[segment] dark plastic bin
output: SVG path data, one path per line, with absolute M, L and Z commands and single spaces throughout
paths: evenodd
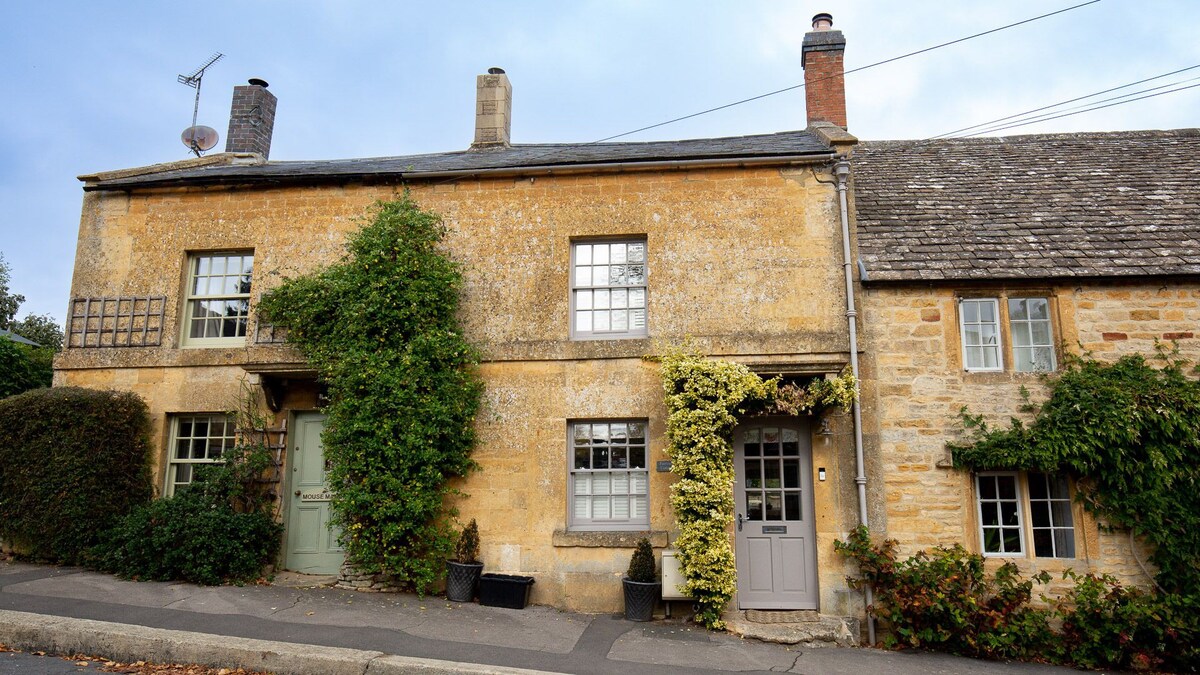
M 478 589 L 480 605 L 518 609 L 524 609 L 527 603 L 531 586 L 535 581 L 533 577 L 490 573 L 485 573 L 480 576 Z

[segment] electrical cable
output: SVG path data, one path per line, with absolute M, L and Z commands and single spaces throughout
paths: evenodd
M 1158 75 L 1074 98 L 1011 115 L 932 136 L 923 140 L 932 140 L 952 136 L 961 132 L 988 126 L 1015 118 L 1019 118 L 1034 113 L 1090 98 L 1103 94 L 1108 93 L 1132 86 L 1195 69 L 1200 68 L 1199 64 Z M 1131 95 L 1143 92 L 1135 92 Z
M 1193 84 L 1127 100 L 1103 105 L 1098 105 L 1074 112 L 1070 112 L 1031 121 L 1022 121 L 1007 125 L 957 137 L 955 138 L 967 138 L 980 135 L 984 133 L 992 133 L 1009 129 L 1080 114 L 1100 109 L 1112 107 L 1189 89 L 1200 87 L 1200 84 Z

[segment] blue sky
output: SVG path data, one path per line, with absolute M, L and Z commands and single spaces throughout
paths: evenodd
M 207 0 L 200 2 L 26 2 L 9 6 L 0 34 L 0 89 L 5 95 L 0 151 L 0 198 L 7 208 L 0 224 L 0 251 L 12 269 L 12 290 L 28 297 L 21 311 L 63 317 L 69 294 L 82 194 L 77 174 L 187 158 L 178 135 L 191 121 L 193 91 L 175 81 L 218 51 L 227 55 L 204 78 L 199 120 L 225 135 L 232 87 L 254 77 L 266 79 L 279 100 L 271 159 L 285 160 L 397 155 L 465 149 L 473 136 L 474 78 L 492 65 L 505 68 L 514 86 L 513 142 L 587 142 L 802 82 L 800 43 L 814 13 L 829 10 L 847 39 L 846 65 L 853 68 L 1077 4 L 1082 0 L 911 0 L 676 1 L 342 2 Z M 863 139 L 923 138 L 1200 63 L 1200 3 L 1191 0 L 1104 0 L 1094 5 L 847 76 L 849 130 Z M 1035 133 L 1195 127 L 1200 110 L 1200 88 L 1002 132 Z M 802 89 L 626 138 L 648 140 L 767 133 L 805 127 Z M 1200 77 L 1200 69 L 1148 85 Z

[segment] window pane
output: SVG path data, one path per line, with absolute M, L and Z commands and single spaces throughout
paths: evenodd
M 1055 548 L 1055 556 L 1061 558 L 1075 558 L 1075 550 L 1074 533 L 1073 529 L 1055 529 L 1053 532 Z
M 1048 529 L 1035 529 L 1033 532 L 1033 539 L 1035 556 L 1040 557 L 1054 557 L 1053 538 L 1052 531 Z
M 643 262 L 645 259 L 645 243 L 629 243 L 627 250 L 627 256 L 628 262 L 634 263 L 639 262 Z
M 577 266 L 586 265 L 590 265 L 592 262 L 592 246 L 589 244 L 577 244 L 575 247 L 575 263 Z
M 576 291 L 575 298 L 575 305 L 577 310 L 583 310 L 592 309 L 593 305 L 592 299 L 593 297 L 593 291 L 589 290 Z
M 608 284 L 614 286 L 623 285 L 627 284 L 626 269 L 625 265 L 613 265 L 609 267 L 609 275 Z
M 1009 312 L 1011 320 L 1023 320 L 1028 319 L 1028 311 L 1025 299 L 1009 299 Z
M 614 264 L 624 264 L 627 260 L 627 245 L 623 243 L 610 244 L 610 262 Z
M 590 458 L 590 448 L 584 447 L 576 447 L 574 451 L 574 468 L 579 469 L 585 469 L 590 468 L 589 460 Z
M 645 304 L 645 289 L 631 289 L 628 291 L 629 297 L 628 306 L 632 308 L 642 308 Z
M 623 469 L 628 468 L 627 448 L 619 447 L 613 447 L 611 450 L 611 467 L 617 469 Z
M 982 301 L 978 303 L 979 313 L 979 320 L 983 323 L 992 323 L 996 322 L 995 303 L 989 300 L 987 301 Z
M 999 503 L 1001 518 L 1001 525 L 1007 525 L 1014 526 L 1018 524 L 1017 506 L 1016 502 L 1003 501 Z
M 766 494 L 766 520 L 771 521 L 783 520 L 782 503 L 781 494 L 776 491 L 768 491 Z
M 602 469 L 609 468 L 609 449 L 606 445 L 601 447 L 596 447 L 592 449 L 592 469 Z
M 611 322 L 610 329 L 614 331 L 624 331 L 628 329 L 629 325 L 628 312 L 624 310 L 613 310 L 611 313 Z
M 1011 552 L 1015 553 L 1021 551 L 1020 540 L 1020 533 L 1019 529 L 1011 528 L 1004 528 L 1002 532 L 1004 547 L 1004 552 Z
M 629 320 L 630 330 L 641 330 L 645 328 L 645 309 L 634 309 L 629 311 Z
M 646 468 L 645 453 L 645 447 L 634 446 L 629 448 L 629 464 L 630 468 Z
M 1029 311 L 1029 318 L 1033 320 L 1049 320 L 1048 300 L 1044 298 L 1032 298 L 1027 300 Z
M 974 301 L 964 301 L 961 305 L 963 313 L 963 318 L 965 323 L 977 323 L 979 320 L 979 316 L 978 303 Z
M 803 520 L 803 516 L 800 505 L 800 492 L 788 492 L 784 494 L 785 508 L 785 519 L 794 521 L 799 520 Z
M 1030 344 L 1039 345 L 1047 345 L 1051 344 L 1049 321 L 1032 322 L 1029 326 L 1032 335 Z
M 626 275 L 627 283 L 631 285 L 640 285 L 645 284 L 645 265 L 628 265 L 626 269 Z
M 632 422 L 628 424 L 629 437 L 631 443 L 645 443 L 645 424 L 638 422 Z
M 1030 501 L 1032 526 L 1035 528 L 1044 527 L 1049 527 L 1051 524 L 1050 508 L 1048 502 L 1042 501 Z
M 785 459 L 783 463 L 784 488 L 800 488 L 799 478 L 800 472 L 799 461 L 794 459 Z
M 610 321 L 611 317 L 609 311 L 597 311 L 593 313 L 593 330 L 598 331 L 606 331 L 610 330 Z
M 591 268 L 586 266 L 585 266 L 575 268 L 575 287 L 591 286 L 592 275 Z
M 997 498 L 996 479 L 994 476 L 979 476 L 978 481 L 981 499 L 986 499 L 993 500 Z
M 749 489 L 758 489 L 763 488 L 761 474 L 761 460 L 753 459 L 744 460 L 746 482 L 745 487 Z
M 781 470 L 778 460 L 766 460 L 764 463 L 764 483 L 766 488 L 777 489 L 782 487 L 781 478 Z
M 1000 499 L 1009 500 L 1016 500 L 1016 480 L 1014 476 L 997 476 L 996 480 L 999 492 Z
M 592 312 L 585 310 L 576 312 L 576 320 L 575 327 L 577 331 L 587 332 L 592 330 Z
M 609 251 L 609 244 L 595 244 L 593 247 L 593 258 L 592 263 L 595 265 L 605 265 L 610 262 Z
M 1047 484 L 1046 475 L 1042 473 L 1030 472 L 1028 475 L 1028 481 L 1030 500 L 1039 500 L 1048 498 L 1047 489 Z
M 999 367 L 998 349 L 995 347 L 985 347 L 982 348 L 984 367 L 990 369 L 994 369 Z
M 611 291 L 611 307 L 617 309 L 615 308 L 623 309 L 628 307 L 628 291 L 624 289 Z
M 747 504 L 747 510 L 746 519 L 754 521 L 759 521 L 763 520 L 763 499 L 761 493 L 756 492 L 746 494 Z
M 606 286 L 608 281 L 608 266 L 603 265 L 601 266 L 595 266 L 591 267 L 592 273 L 591 285 L 596 286 Z
M 608 309 L 610 306 L 610 290 L 595 290 L 593 293 L 593 309 Z
M 981 503 L 981 521 L 984 526 L 994 526 L 999 525 L 998 505 L 995 502 Z

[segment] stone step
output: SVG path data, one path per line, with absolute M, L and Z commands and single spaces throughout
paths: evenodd
M 759 612 L 754 620 L 747 615 L 755 610 L 733 612 L 725 617 L 729 632 L 745 638 L 751 638 L 774 643 L 794 645 L 798 644 L 809 647 L 832 646 L 858 646 L 860 639 L 858 619 L 851 617 L 816 615 L 815 620 L 808 617 L 816 613 L 800 612 Z M 804 620 L 785 622 L 763 622 L 772 615 L 804 617 Z

